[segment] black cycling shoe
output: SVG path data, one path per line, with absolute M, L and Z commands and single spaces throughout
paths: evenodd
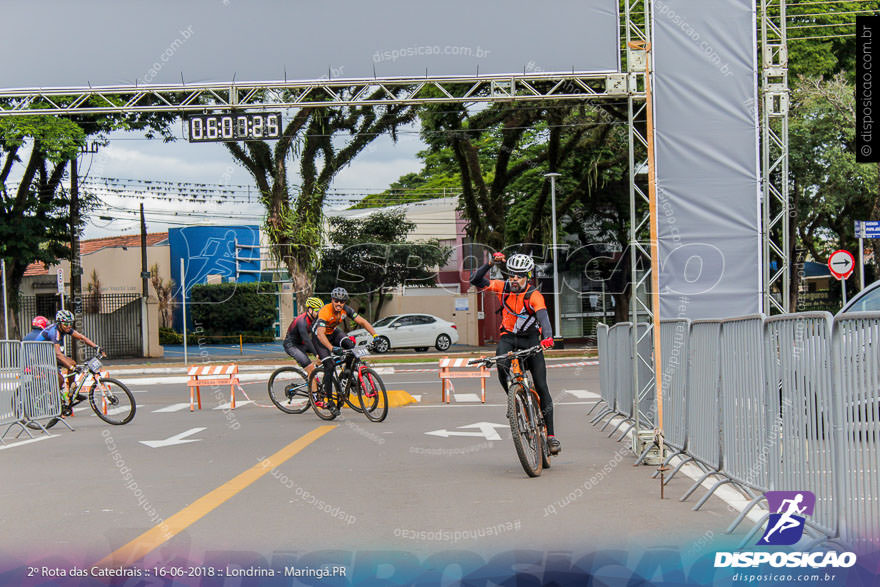
M 84 401 L 88 398 L 87 397 L 85 394 L 81 393 L 77 393 L 74 399 L 76 400 L 74 401 Z
M 554 436 L 549 436 L 548 441 L 549 453 L 552 455 L 558 455 L 561 451 L 561 442 Z

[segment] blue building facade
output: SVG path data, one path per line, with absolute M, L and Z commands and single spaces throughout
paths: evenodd
M 182 328 L 182 310 L 180 304 L 185 293 L 188 304 L 192 286 L 207 283 L 209 276 L 220 276 L 223 282 L 249 283 L 260 280 L 260 230 L 258 225 L 231 226 L 199 226 L 169 229 L 168 235 L 170 248 L 171 277 L 178 286 L 175 295 L 176 306 L 174 314 L 174 328 L 179 332 Z M 181 291 L 181 259 L 183 262 L 186 292 Z M 192 324 L 188 315 L 188 327 Z

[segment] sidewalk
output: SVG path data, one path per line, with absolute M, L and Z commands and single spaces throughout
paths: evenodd
M 107 370 L 120 375 L 153 374 L 185 374 L 190 365 L 223 364 L 234 363 L 239 365 L 242 371 L 257 370 L 292 364 L 292 361 L 277 342 L 273 351 L 260 344 L 263 349 L 259 352 L 248 352 L 249 345 L 244 345 L 245 354 L 241 354 L 238 346 L 234 345 L 234 352 L 230 351 L 230 345 L 207 346 L 200 348 L 196 346 L 189 347 L 187 354 L 188 361 L 184 361 L 182 345 L 165 345 L 166 356 L 159 358 L 108 359 L 103 362 Z M 374 354 L 369 357 L 370 363 L 381 366 L 404 365 L 437 365 L 438 360 L 443 357 L 492 356 L 495 351 L 495 346 L 476 347 L 464 345 L 453 345 L 448 352 L 429 352 L 417 353 L 391 352 L 383 354 Z M 546 355 L 548 359 L 570 358 L 585 359 L 597 359 L 596 349 L 582 347 L 547 351 Z

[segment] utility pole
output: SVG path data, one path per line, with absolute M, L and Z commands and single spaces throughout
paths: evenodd
M 551 181 L 551 215 L 552 237 L 553 261 L 554 312 L 554 338 L 558 347 L 563 348 L 563 340 L 561 332 L 561 315 L 562 293 L 558 281 L 558 261 L 557 237 L 555 189 L 555 185 L 556 179 L 562 175 L 554 172 L 544 174 L 544 177 L 549 177 Z
M 149 345 L 148 332 L 148 324 L 147 301 L 149 293 L 149 281 L 150 274 L 147 268 L 147 247 L 146 228 L 144 212 L 144 204 L 140 203 L 140 210 L 141 232 L 141 267 L 142 289 L 141 316 L 142 346 L 142 356 L 148 356 Z
M 71 159 L 70 188 L 70 221 L 71 239 L 70 246 L 71 250 L 70 263 L 70 289 L 69 298 L 76 324 L 84 332 L 83 317 L 82 288 L 82 270 L 80 253 L 79 220 L 78 167 L 78 154 Z M 71 336 L 71 357 L 78 363 L 85 362 L 80 355 L 80 346 L 75 338 Z
M 144 298 L 147 298 L 149 294 L 149 288 L 148 286 L 150 274 L 147 267 L 147 248 L 146 228 L 143 202 L 140 205 L 141 239 L 141 266 L 142 288 L 142 294 Z
M 80 209 L 78 183 L 78 155 L 87 153 L 92 154 L 97 153 L 98 145 L 93 142 L 80 148 L 80 153 L 71 159 L 70 188 L 70 218 L 71 240 L 70 279 L 70 302 L 76 323 L 81 330 L 85 331 L 82 289 L 82 267 L 80 249 Z M 81 345 L 78 345 L 76 339 L 71 336 L 71 357 L 78 363 L 84 362 Z M 92 295 L 101 295 L 97 291 Z

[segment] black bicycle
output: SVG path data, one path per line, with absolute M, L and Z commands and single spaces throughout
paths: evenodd
M 325 420 L 334 420 L 339 414 L 343 406 L 347 405 L 356 411 L 363 413 L 372 422 L 381 422 L 387 417 L 388 411 L 387 391 L 381 377 L 362 359 L 369 354 L 369 350 L 362 345 L 351 349 L 337 349 L 332 356 L 326 358 L 321 367 L 314 369 L 309 377 L 308 388 L 312 390 L 311 405 L 317 416 Z M 326 377 L 330 376 L 329 390 L 325 389 Z M 337 375 L 337 366 L 341 366 L 341 373 Z M 351 397 L 354 393 L 357 397 L 356 401 Z
M 522 362 L 544 350 L 539 344 L 528 349 L 507 353 L 506 355 L 470 360 L 468 365 L 483 364 L 488 368 L 502 361 L 509 361 L 508 400 L 507 414 L 515 448 L 521 464 L 526 473 L 531 477 L 538 477 L 544 468 L 550 468 L 550 455 L 546 427 L 540 405 L 540 398 L 528 374 L 524 372 Z
M 286 366 L 276 369 L 271 375 L 268 382 L 268 391 L 270 399 L 277 408 L 283 412 L 290 414 L 300 414 L 308 410 L 310 403 L 310 397 L 308 393 L 308 376 L 304 370 L 294 366 Z

